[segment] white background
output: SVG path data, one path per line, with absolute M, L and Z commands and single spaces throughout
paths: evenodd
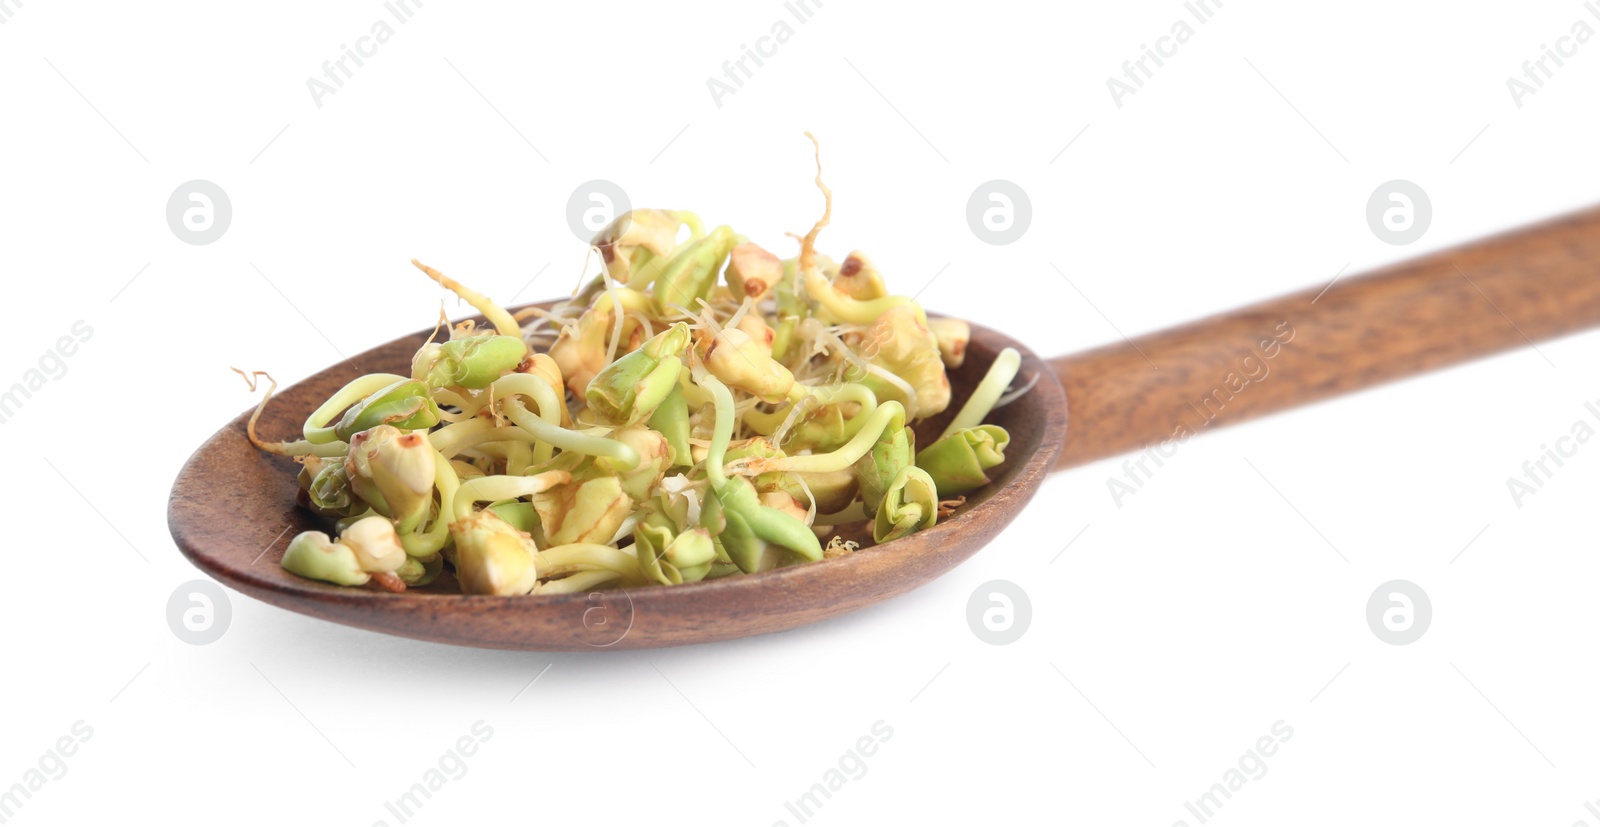
M 0 387 L 18 381 L 77 319 L 95 331 L 67 368 L 5 423 L 4 706 L 0 786 L 10 786 L 81 719 L 94 733 L 10 823 L 399 823 L 386 808 L 481 719 L 494 733 L 410 822 L 799 824 L 787 808 L 881 719 L 894 733 L 812 822 L 1199 824 L 1186 809 L 1280 719 L 1295 733 L 1211 821 L 1218 824 L 1600 824 L 1582 803 L 1600 797 L 1600 762 L 1594 756 L 1595 523 L 1600 448 L 1585 447 L 1519 508 L 1505 482 L 1589 413 L 1600 337 L 1580 335 L 1194 440 L 1120 508 L 1106 490 L 1120 459 L 1056 475 L 1000 540 L 944 579 L 887 605 L 790 634 L 675 650 L 567 656 L 479 651 L 412 642 L 314 621 L 232 594 L 232 626 L 209 647 L 181 643 L 164 619 L 169 594 L 197 576 L 165 531 L 167 486 L 193 447 L 254 400 L 229 366 L 269 370 L 286 382 L 432 321 L 442 293 L 406 264 L 415 255 L 509 303 L 570 291 L 585 254 L 565 223 L 568 196 L 590 178 L 619 182 L 639 206 L 688 207 L 782 251 L 817 215 L 805 128 L 818 134 L 837 204 L 825 251 L 868 250 L 897 289 L 1010 333 L 1044 354 L 1071 352 L 1372 267 L 1595 202 L 1600 46 L 1590 41 L 1519 109 L 1505 80 L 1590 13 L 1576 0 L 1511 4 L 1229 2 L 1118 108 L 1105 81 L 1186 13 L 1180 3 L 911 5 L 830 1 L 719 108 L 705 82 L 788 13 L 780 3 L 428 4 L 319 108 L 305 82 L 388 13 L 380 3 L 25 3 L 0 28 L 0 244 L 8 292 Z M 1412 646 L 1381 643 L 1364 622 L 1367 596 L 1394 577 L 1416 581 L 1433 599 L 1433 626 Z M 966 226 L 965 202 L 980 182 L 1013 180 L 1031 195 L 1032 228 L 1011 246 L 982 244 Z M 216 244 L 191 247 L 168 230 L 164 204 L 179 183 L 213 180 L 232 197 L 233 224 Z M 1433 226 L 1411 247 L 1385 245 L 1366 226 L 1367 195 L 1399 177 L 1431 194 Z M 964 618 L 973 589 L 998 577 L 1032 596 L 1033 625 L 1013 646 L 980 643 Z

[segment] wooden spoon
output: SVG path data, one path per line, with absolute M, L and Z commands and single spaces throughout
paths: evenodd
M 950 375 L 955 399 L 965 399 L 1002 347 L 1015 347 L 1024 355 L 1019 380 L 1038 377 L 1033 389 L 990 417 L 1012 435 L 1006 461 L 956 515 L 907 538 L 822 562 L 686 585 L 567 595 L 508 597 L 464 596 L 448 573 L 429 587 L 397 594 L 317 583 L 288 574 L 277 564 L 290 538 L 301 530 L 328 528 L 323 520 L 295 506 L 295 465 L 285 458 L 261 454 L 246 440 L 244 413 L 200 446 L 173 483 L 168 526 L 179 548 L 197 567 L 241 592 L 294 611 L 371 630 L 432 641 L 500 649 L 576 651 L 657 647 L 706 642 L 780 631 L 854 611 L 913 589 L 955 567 L 999 533 L 1030 500 L 1047 472 L 1163 443 L 1290 407 L 1579 330 L 1600 323 L 1600 208 L 1125 342 L 1046 362 L 1000 332 L 975 326 L 966 363 Z M 307 414 L 359 371 L 344 361 L 279 393 L 259 424 L 263 435 L 294 435 Z M 405 372 L 427 332 L 418 332 L 355 357 L 361 372 Z M 939 433 L 954 407 L 919 428 L 919 445 Z

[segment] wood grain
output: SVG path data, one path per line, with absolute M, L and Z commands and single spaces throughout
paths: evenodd
M 1321 286 L 1167 330 L 1051 361 L 1067 393 L 1074 428 L 1057 466 L 1063 468 L 1162 444 L 1281 410 L 1600 325 L 1600 208 L 1591 210 L 1438 253 L 1362 276 L 1337 279 L 1330 287 Z

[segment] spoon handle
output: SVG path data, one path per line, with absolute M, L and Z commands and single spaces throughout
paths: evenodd
M 1058 469 L 1180 440 L 1251 418 L 1517 347 L 1522 347 L 1600 324 L 1600 207 L 1583 211 L 1313 289 L 1050 361 L 1067 393 L 1071 424 Z M 1554 368 L 1542 351 L 1527 362 L 1529 371 Z

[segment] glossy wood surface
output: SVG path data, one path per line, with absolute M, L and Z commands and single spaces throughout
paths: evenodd
M 1446 250 L 1362 276 L 1348 276 L 1299 292 L 1184 325 L 1053 360 L 1073 413 L 1073 434 L 1059 460 L 1063 468 L 1147 448 L 1171 451 L 1169 442 L 1281 410 L 1564 335 L 1600 324 L 1600 208 Z

